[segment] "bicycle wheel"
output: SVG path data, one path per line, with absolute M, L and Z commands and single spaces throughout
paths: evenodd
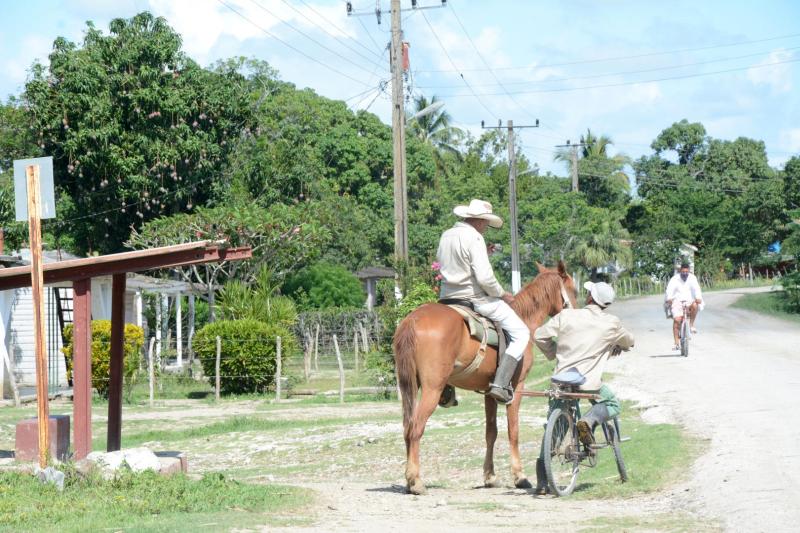
M 576 485 L 579 468 L 579 448 L 576 425 L 570 414 L 559 408 L 555 408 L 548 419 L 544 442 L 544 463 L 546 475 L 551 491 L 559 496 L 566 496 L 572 493 Z
M 618 420 L 614 418 L 613 423 L 609 422 L 607 424 L 607 434 L 614 453 L 615 459 L 620 476 L 621 482 L 628 482 L 628 477 L 627 470 L 621 452 L 621 437 L 620 437 Z
M 680 337 L 680 343 L 681 355 L 688 358 L 689 352 L 689 320 L 685 316 L 681 324 Z

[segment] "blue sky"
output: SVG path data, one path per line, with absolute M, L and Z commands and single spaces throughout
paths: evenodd
M 456 124 L 477 134 L 481 119 L 493 124 L 499 119 L 527 125 L 539 117 L 541 128 L 519 131 L 524 154 L 544 169 L 564 174 L 563 164 L 552 162 L 554 145 L 580 136 L 587 129 L 613 137 L 616 150 L 634 158 L 650 152 L 649 144 L 662 129 L 681 119 L 703 122 L 711 136 L 728 139 L 744 136 L 765 140 L 772 165 L 779 166 L 800 149 L 800 3 L 789 0 L 760 2 L 579 0 L 568 2 L 449 0 L 446 8 L 404 12 L 405 39 L 410 42 L 412 94 L 439 95 Z M 390 122 L 389 92 L 379 88 L 389 78 L 387 57 L 382 48 L 389 39 L 389 0 L 382 0 L 383 20 L 379 26 L 374 15 L 347 18 L 344 0 L 29 0 L 25 2 L 0 1 L 0 95 L 17 94 L 24 84 L 27 70 L 35 58 L 45 61 L 53 40 L 60 35 L 79 42 L 88 19 L 105 31 L 109 20 L 147 10 L 164 17 L 183 35 L 185 51 L 204 66 L 220 58 L 242 55 L 262 58 L 278 69 L 282 78 L 332 98 L 345 99 L 353 109 L 368 108 Z M 372 0 L 352 0 L 356 12 L 373 12 L 376 4 Z M 440 0 L 417 0 L 419 6 L 438 5 Z M 403 8 L 410 8 L 411 0 L 402 0 Z

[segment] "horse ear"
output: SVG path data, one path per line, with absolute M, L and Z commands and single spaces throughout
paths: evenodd
M 568 276 L 567 270 L 565 264 L 563 260 L 559 260 L 558 265 L 558 272 L 559 274 L 562 279 L 566 279 Z
M 546 267 L 542 264 L 540 262 L 536 261 L 536 265 L 539 272 L 540 273 L 544 272 L 546 271 Z

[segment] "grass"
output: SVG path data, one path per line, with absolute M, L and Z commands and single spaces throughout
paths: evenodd
M 600 516 L 589 519 L 582 525 L 578 531 L 596 533 L 616 533 L 622 531 L 660 531 L 698 533 L 722 531 L 723 529 L 719 523 L 700 520 L 687 513 L 677 511 L 669 514 L 656 514 L 647 516 L 611 517 Z
M 114 480 L 104 480 L 97 475 L 84 478 L 67 468 L 65 488 L 61 493 L 52 485 L 39 483 L 32 475 L 15 472 L 0 472 L 0 531 L 49 531 L 72 532 L 133 529 L 144 532 L 208 530 L 212 531 L 229 530 L 233 525 L 244 526 L 297 523 L 294 513 L 310 505 L 313 499 L 310 491 L 291 487 L 247 484 L 229 480 L 218 474 L 208 475 L 199 480 L 193 480 L 183 475 L 164 477 L 149 471 L 138 474 L 124 473 Z
M 747 294 L 742 296 L 734 303 L 733 307 L 756 312 L 792 321 L 796 323 L 800 323 L 800 314 L 788 312 L 785 308 L 782 291 L 775 291 L 774 292 Z

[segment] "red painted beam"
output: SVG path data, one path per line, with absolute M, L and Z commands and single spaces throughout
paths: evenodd
M 168 247 L 58 262 L 44 265 L 44 283 L 53 283 L 78 280 L 88 278 L 132 272 L 227 260 L 232 261 L 250 258 L 253 254 L 249 248 L 235 248 L 225 249 L 209 245 L 205 242 L 200 242 Z M 31 266 L 23 266 L 4 269 L 0 269 L 0 290 L 30 286 Z
M 124 310 L 126 275 L 122 273 L 113 275 L 112 286 L 110 359 L 110 373 L 108 415 L 107 452 L 120 450 L 121 444 L 121 425 L 124 353 Z
M 91 394 L 92 390 L 91 379 L 91 279 L 84 279 L 73 282 L 73 439 L 74 459 L 79 460 L 85 458 L 91 451 L 92 436 L 91 417 Z

